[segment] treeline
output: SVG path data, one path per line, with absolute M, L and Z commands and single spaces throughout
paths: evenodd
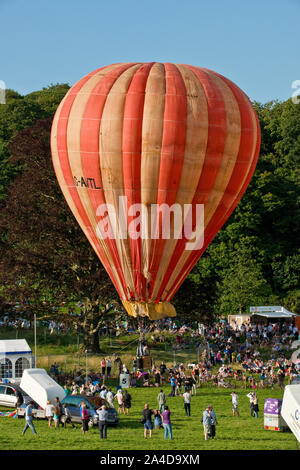
M 50 304 L 58 299 L 84 301 L 93 321 L 88 322 L 90 334 L 95 334 L 102 316 L 111 309 L 107 307 L 112 301 L 118 303 L 116 292 L 69 210 L 59 189 L 52 166 L 50 147 L 50 134 L 51 124 L 56 108 L 69 88 L 68 84 L 58 84 L 24 96 L 8 89 L 6 95 L 6 104 L 0 105 L 0 237 L 0 294 L 3 299 L 31 298 L 32 303 L 39 302 L 44 294 Z M 299 246 L 299 200 L 300 106 L 288 100 L 284 102 L 254 103 L 259 118 L 262 135 L 261 151 L 257 167 L 248 189 L 234 212 L 217 235 L 173 299 L 179 316 L 189 319 L 197 318 L 210 319 L 215 316 L 249 311 L 249 305 L 282 305 L 296 313 L 300 313 L 299 273 L 300 269 Z

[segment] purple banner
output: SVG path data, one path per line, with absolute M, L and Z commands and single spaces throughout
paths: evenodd
M 282 399 L 267 398 L 265 401 L 264 406 L 264 413 L 269 414 L 280 415 L 280 412 L 282 404 Z

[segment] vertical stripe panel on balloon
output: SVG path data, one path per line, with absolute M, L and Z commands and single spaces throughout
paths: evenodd
M 119 217 L 119 211 L 122 207 L 120 198 L 124 198 L 124 188 L 122 152 L 123 123 L 125 99 L 132 78 L 136 71 L 140 68 L 141 64 L 132 66 L 128 69 L 116 80 L 109 93 L 106 100 L 102 116 L 99 140 L 99 149 L 101 157 L 100 162 L 104 194 L 107 205 L 111 207 L 115 212 L 116 217 L 115 240 L 125 279 L 127 288 L 127 295 L 134 297 L 136 296 L 133 278 L 127 229 L 127 227 L 123 227 L 125 215 L 122 217 L 121 211 Z
M 162 257 L 165 262 L 160 264 L 153 296 L 156 300 L 160 299 L 163 292 L 173 270 L 179 259 L 178 253 L 178 249 L 182 243 L 182 239 L 185 235 L 185 227 L 188 223 L 185 205 L 192 204 L 202 170 L 205 156 L 208 136 L 208 113 L 206 97 L 202 86 L 200 82 L 192 71 L 184 66 L 176 64 L 185 84 L 187 104 L 187 126 L 184 159 L 179 186 L 176 198 L 176 204 L 180 204 L 182 218 L 180 227 L 176 227 L 176 232 L 170 240 L 166 240 Z M 171 259 L 174 263 L 170 268 Z
M 222 198 L 233 172 L 238 157 L 241 133 L 241 121 L 239 109 L 237 102 L 232 92 L 225 82 L 213 73 L 210 73 L 210 78 L 215 84 L 222 94 L 225 106 L 226 114 L 226 139 L 222 158 L 218 173 L 204 208 L 204 239 L 202 240 L 198 234 L 199 239 L 198 246 L 196 241 L 194 244 L 193 251 L 200 251 L 203 242 L 206 247 L 207 233 L 207 228 L 210 221 L 214 216 L 216 210 Z M 192 255 L 191 251 L 186 249 L 183 253 L 180 259 L 164 295 L 165 296 L 170 288 L 172 282 L 179 273 L 187 260 Z
M 220 76 L 226 83 L 234 94 L 239 106 L 241 117 L 241 125 L 242 129 L 241 140 L 238 157 L 231 178 L 221 201 L 214 216 L 218 222 L 216 226 L 212 221 L 207 228 L 205 235 L 205 245 L 200 251 L 191 255 L 184 268 L 180 276 L 178 276 L 165 300 L 170 300 L 194 265 L 200 257 L 206 248 L 234 210 L 246 189 L 248 185 L 257 162 L 258 153 L 257 148 L 257 127 L 255 119 L 255 114 L 251 104 L 244 93 L 230 81 Z
M 133 64 L 123 64 L 108 73 L 99 81 L 91 92 L 87 101 L 82 119 L 80 143 L 81 147 L 81 159 L 83 174 L 86 181 L 92 176 L 93 180 L 88 186 L 88 193 L 97 221 L 97 225 L 96 234 L 104 250 L 109 252 L 109 257 L 113 266 L 115 266 L 119 278 L 125 294 L 126 290 L 126 284 L 115 241 L 102 232 L 100 212 L 104 210 L 106 202 L 103 190 L 103 186 L 100 166 L 101 154 L 99 154 L 99 141 L 101 117 L 107 96 L 113 84 L 118 77 Z M 107 230 L 111 232 L 111 226 Z
M 144 232 L 141 245 L 142 249 L 142 266 L 141 270 L 146 282 L 146 290 L 144 294 L 145 301 L 149 300 L 148 299 L 151 276 L 149 271 L 151 247 L 151 209 L 157 202 L 157 198 L 161 152 L 163 133 L 163 121 L 165 105 L 166 84 L 165 83 L 165 69 L 163 64 L 155 63 L 151 69 L 148 78 L 145 92 L 144 109 L 142 127 L 142 142 L 141 165 L 141 204 L 145 209 L 145 213 L 143 213 L 142 222 Z
M 208 117 L 208 137 L 205 158 L 192 204 L 192 230 L 194 231 L 197 225 L 196 215 L 196 209 L 197 205 L 204 205 L 204 211 L 211 192 L 214 186 L 222 160 L 226 139 L 226 116 L 225 105 L 221 91 L 218 88 L 208 75 L 202 69 L 186 66 L 193 71 L 204 89 L 207 101 Z M 184 268 L 185 262 L 185 255 L 183 256 L 185 249 L 187 240 L 184 236 L 178 243 L 175 255 L 168 266 L 166 278 L 168 282 L 166 289 L 168 291 L 171 289 L 174 282 Z
M 176 197 L 182 169 L 184 156 L 186 133 L 187 106 L 185 86 L 180 73 L 176 66 L 172 64 L 165 64 L 166 89 L 165 106 L 163 135 L 161 152 L 159 182 L 157 198 L 158 209 L 156 213 L 155 228 L 155 238 L 152 239 L 149 270 L 151 277 L 149 296 L 150 300 L 155 300 L 152 296 L 158 270 L 160 263 L 164 263 L 162 256 L 163 250 L 165 243 L 163 229 L 167 230 L 169 224 L 167 219 L 161 212 L 159 215 L 159 208 L 166 204 L 167 211 L 176 201 Z
M 67 143 L 70 168 L 74 177 L 79 176 L 80 184 L 78 181 L 76 187 L 82 206 L 87 218 L 86 225 L 87 230 L 93 232 L 95 237 L 98 241 L 98 245 L 105 254 L 108 264 L 114 275 L 114 278 L 118 284 L 119 291 L 123 289 L 115 266 L 112 261 L 111 255 L 105 243 L 97 237 L 96 232 L 98 222 L 96 216 L 94 209 L 89 196 L 88 182 L 83 179 L 83 172 L 81 156 L 81 130 L 82 120 L 87 102 L 93 89 L 103 77 L 95 75 L 88 80 L 81 88 L 74 100 L 69 115 L 67 133 Z M 106 68 L 106 74 L 115 68 L 115 66 L 110 66 Z
M 84 84 L 92 77 L 96 75 L 100 76 L 105 74 L 105 68 L 101 68 L 89 74 L 76 83 L 69 91 L 65 97 L 59 110 L 55 116 L 51 137 L 53 153 L 53 163 L 61 189 L 69 206 L 86 236 L 90 242 L 101 261 L 105 266 L 112 280 L 116 285 L 114 276 L 104 255 L 98 241 L 93 232 L 87 229 L 88 221 L 77 192 L 69 164 L 67 142 L 67 130 L 69 114 L 76 96 Z M 121 293 L 116 286 L 120 295 Z
M 145 97 L 145 89 L 149 73 L 153 64 L 145 64 L 138 69 L 131 81 L 127 94 L 124 108 L 123 131 L 122 147 L 123 161 L 124 193 L 127 200 L 127 217 L 129 241 L 133 278 L 135 289 L 137 296 L 136 300 L 143 300 L 146 288 L 145 278 L 142 276 L 141 249 L 142 222 L 141 205 L 141 162 L 143 114 Z

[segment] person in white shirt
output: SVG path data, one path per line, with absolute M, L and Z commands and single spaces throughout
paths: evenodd
M 48 427 L 51 427 L 53 419 L 53 415 L 54 405 L 50 402 L 52 401 L 48 400 L 47 403 L 45 411 L 46 418 L 48 419 Z
M 252 417 L 254 413 L 254 400 L 256 395 L 255 391 L 251 391 L 247 396 L 249 398 L 250 402 L 250 416 Z
M 111 361 L 112 360 L 108 359 L 106 361 L 106 368 L 107 374 L 107 378 L 109 378 L 111 373 Z
M 114 408 L 114 396 L 113 392 L 109 389 L 106 396 L 106 399 L 109 405 L 109 407 Z
M 233 415 L 234 417 L 237 413 L 238 418 L 240 415 L 239 416 L 238 403 L 238 395 L 234 392 L 231 393 L 232 399 L 233 411 Z
M 114 398 L 115 399 L 118 401 L 118 411 L 119 415 L 121 413 L 125 414 L 124 400 L 122 391 L 119 389 L 117 392 L 117 393 Z
M 107 437 L 107 427 L 108 411 L 107 411 L 105 406 L 103 406 L 97 409 L 97 413 L 99 417 L 98 425 L 99 427 L 100 438 L 103 439 L 103 438 L 106 439 Z
M 187 416 L 191 416 L 191 391 L 189 390 L 190 391 L 186 391 L 182 396 L 184 400 L 184 407 L 186 415 Z

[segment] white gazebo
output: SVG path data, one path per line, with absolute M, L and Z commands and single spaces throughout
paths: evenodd
M 289 311 L 283 307 L 281 306 L 256 306 L 254 307 L 250 307 L 250 311 L 254 317 L 254 315 L 267 318 L 268 320 L 272 319 L 277 320 L 282 320 L 286 319 L 289 320 L 293 320 L 297 315 Z
M 32 368 L 32 351 L 29 346 L 25 339 L 18 339 L 14 340 L 0 340 L 0 380 L 6 379 L 14 381 L 18 381 L 21 379 L 24 369 Z

